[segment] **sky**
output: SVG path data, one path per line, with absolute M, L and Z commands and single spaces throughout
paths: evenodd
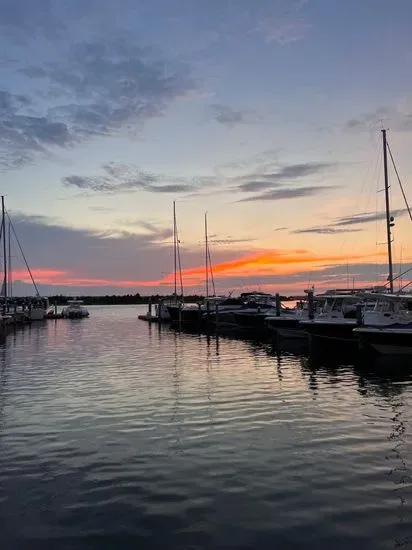
M 205 292 L 204 216 L 207 211 L 209 240 L 216 294 L 254 290 L 298 294 L 313 284 L 316 290 L 385 283 L 388 275 L 385 234 L 381 128 L 385 128 L 406 196 L 410 198 L 412 127 L 412 2 L 403 0 L 94 0 L 0 0 L 0 190 L 20 245 L 42 294 L 92 295 L 134 293 L 167 294 L 173 291 L 173 204 L 175 200 L 184 293 Z M 409 217 L 394 171 L 390 165 L 390 200 L 395 221 L 393 240 L 395 274 L 412 266 Z M 34 293 L 15 235 L 11 237 L 11 258 L 14 294 Z

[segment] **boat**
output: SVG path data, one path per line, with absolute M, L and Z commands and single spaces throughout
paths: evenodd
M 244 302 L 243 298 L 233 298 L 231 295 L 227 296 L 217 296 L 214 282 L 210 250 L 208 234 L 207 213 L 205 213 L 204 221 L 205 233 L 205 297 L 202 302 L 194 304 L 184 304 L 182 300 L 167 306 L 168 312 L 173 323 L 181 325 L 187 328 L 191 328 L 210 325 L 215 326 L 217 319 L 221 319 L 225 312 L 235 310 L 244 307 Z
M 29 306 L 28 310 L 29 314 L 30 321 L 40 321 L 46 319 L 48 310 L 50 309 L 49 301 L 47 297 L 43 297 L 37 296 L 39 297 L 33 298 L 29 301 Z
M 355 328 L 353 332 L 359 343 L 360 351 L 373 352 L 380 355 L 391 356 L 412 356 L 412 326 L 401 324 L 394 324 L 386 327 L 361 327 Z
M 4 200 L 2 196 L 2 219 L 0 235 L 3 247 L 3 270 L 4 274 L 0 294 L 0 299 L 2 303 L 2 310 L 4 314 L 9 314 L 19 318 L 24 315 L 27 322 L 44 320 L 49 306 L 48 298 L 41 296 L 26 258 L 23 249 L 13 225 L 12 221 L 5 207 Z M 17 298 L 13 296 L 13 282 L 12 261 L 11 238 L 13 234 L 23 259 L 35 290 L 35 296 L 22 298 Z M 9 220 L 6 228 L 6 218 Z
M 270 315 L 265 318 L 265 323 L 268 334 L 277 338 L 288 339 L 307 339 L 307 335 L 301 323 L 303 321 L 309 320 L 309 307 L 307 299 L 300 299 L 293 308 L 281 308 L 276 315 Z M 314 296 L 314 311 L 316 312 L 324 298 L 323 296 L 319 295 L 318 297 Z M 311 289 L 305 292 L 310 293 Z
M 369 313 L 369 320 L 366 315 L 364 326 L 359 326 L 353 330 L 353 335 L 357 340 L 362 351 L 372 351 L 384 355 L 412 355 L 412 295 L 404 294 L 387 294 L 378 296 L 376 310 L 380 304 L 381 323 L 378 318 L 373 320 L 374 311 Z
M 176 205 L 174 200 L 173 203 L 173 246 L 174 268 L 174 291 L 171 297 L 160 300 L 159 303 L 155 304 L 155 312 L 153 316 L 152 311 L 152 304 L 149 304 L 149 308 L 147 314 L 139 316 L 139 319 L 154 322 L 165 323 L 174 322 L 178 319 L 179 311 L 183 305 L 183 286 L 180 253 L 178 231 L 176 213 Z M 180 295 L 177 294 L 177 271 L 179 267 L 180 285 Z
M 243 308 L 237 310 L 233 312 L 234 321 L 238 328 L 244 331 L 258 332 L 261 333 L 265 331 L 265 319 L 269 316 L 276 316 L 281 307 L 279 295 L 274 295 L 261 292 L 251 292 L 247 293 L 242 293 L 241 297 L 245 302 Z
M 71 319 L 85 318 L 89 316 L 89 311 L 84 307 L 84 303 L 82 300 L 74 299 L 72 300 L 68 300 L 67 305 L 62 308 L 61 314 L 62 318 Z
M 309 315 L 309 318 L 298 321 L 302 328 L 308 335 L 311 344 L 321 344 L 332 343 L 332 345 L 349 343 L 354 340 L 352 333 L 353 329 L 357 326 L 358 321 L 357 317 L 359 308 L 363 306 L 362 299 L 359 295 L 353 292 L 345 293 L 333 291 L 329 291 L 323 295 L 324 302 L 320 312 L 316 315 Z
M 386 130 L 382 129 L 382 134 L 385 205 L 385 210 L 387 241 L 387 253 L 389 274 L 387 280 L 388 289 L 385 294 L 381 295 L 379 300 L 377 295 L 371 294 L 366 294 L 362 291 L 346 296 L 334 296 L 331 311 L 326 311 L 315 318 L 300 323 L 308 334 L 311 343 L 339 345 L 349 346 L 358 348 L 357 336 L 353 329 L 361 326 L 378 327 L 404 322 L 404 312 L 385 311 L 385 300 L 390 299 L 394 291 L 393 285 L 394 281 L 392 255 L 392 237 L 391 230 L 394 224 L 394 219 L 390 212 L 388 168 L 387 163 L 387 152 L 390 151 L 387 141 Z M 347 308 L 344 312 L 345 304 Z

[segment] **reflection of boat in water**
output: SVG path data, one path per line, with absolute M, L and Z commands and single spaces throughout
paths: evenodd
M 69 300 L 67 306 L 64 306 L 62 310 L 61 315 L 63 318 L 67 318 L 71 319 L 76 318 L 84 318 L 89 316 L 89 312 L 84 306 L 84 301 L 75 299 L 73 300 Z
M 395 324 L 385 327 L 361 327 L 354 329 L 354 333 L 359 340 L 360 348 L 367 351 L 372 350 L 382 355 L 399 355 L 412 356 L 412 329 L 411 325 L 399 324 Z

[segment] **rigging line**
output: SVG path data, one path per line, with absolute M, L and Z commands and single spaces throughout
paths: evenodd
M 30 268 L 28 264 L 21 245 L 17 235 L 10 217 L 7 211 L 6 210 L 6 214 L 8 219 L 9 220 L 12 231 L 18 245 L 24 261 L 27 269 L 31 278 L 32 282 L 36 292 L 36 294 L 39 298 L 40 294 L 38 288 L 35 282 Z
M 210 250 L 210 248 L 208 244 L 207 251 L 209 263 L 209 268 L 212 286 L 213 290 L 213 294 L 214 296 L 216 295 L 214 278 L 212 264 Z
M 387 146 L 392 163 L 401 191 L 411 220 L 412 222 L 412 215 L 411 210 L 408 203 L 400 177 L 395 163 L 389 143 L 387 143 Z
M 179 273 L 180 285 L 181 293 L 182 298 L 183 296 L 183 287 L 182 270 L 181 265 L 180 246 L 180 241 L 179 239 L 177 225 L 176 227 L 176 232 L 177 250 L 177 254 Z
M 412 281 L 410 281 L 410 282 L 403 286 L 401 288 L 399 292 L 400 292 L 412 284 Z
M 394 281 L 402 277 L 406 274 L 412 271 L 412 267 L 411 267 L 401 273 L 395 277 L 393 278 L 393 282 Z M 389 283 L 389 281 L 386 281 L 383 286 L 387 286 Z

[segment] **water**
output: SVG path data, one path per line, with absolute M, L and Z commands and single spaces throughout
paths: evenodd
M 308 358 L 274 350 L 267 344 L 178 333 L 136 320 L 139 308 L 129 307 L 92 307 L 90 320 L 50 321 L 10 336 L 0 351 L 0 540 L 4 549 L 93 549 L 97 548 L 182 549 L 374 549 L 412 547 L 411 492 L 411 451 L 412 388 L 407 366 L 402 374 L 375 374 L 367 369 L 336 364 L 312 364 Z

